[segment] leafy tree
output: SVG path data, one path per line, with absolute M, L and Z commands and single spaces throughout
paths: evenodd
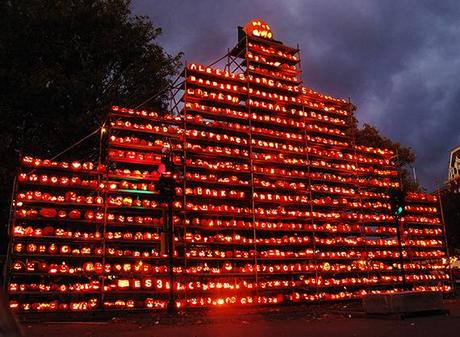
M 179 68 L 181 55 L 169 56 L 156 41 L 161 32 L 147 17 L 131 15 L 129 0 L 15 0 L 5 1 L 0 2 L 0 82 L 2 86 L 0 93 L 0 155 L 3 160 L 0 167 L 1 224 L 6 222 L 6 210 L 9 206 L 9 196 L 19 154 L 30 154 L 50 158 L 100 126 L 111 104 L 134 106 L 160 92 L 157 97 L 147 104 L 147 108 L 164 110 L 168 92 L 161 90 L 168 86 Z M 72 157 L 84 156 L 97 148 L 97 136 L 93 141 L 73 151 Z
M 355 118 L 352 123 L 352 128 L 348 131 L 350 136 L 354 136 L 357 144 L 361 145 L 391 149 L 397 153 L 399 161 L 398 165 L 404 191 L 421 191 L 422 189 L 418 182 L 414 181 L 411 176 L 410 167 L 415 161 L 416 157 L 414 151 L 409 147 L 405 147 L 398 143 L 396 143 L 381 135 L 379 131 L 374 127 L 368 124 L 364 124 L 362 128 L 357 128 L 357 121 Z M 444 219 L 446 227 L 448 245 L 453 253 L 459 254 L 460 250 L 460 228 L 458 225 L 460 222 L 460 194 L 453 191 L 458 185 L 447 187 L 442 191 L 441 198 L 443 209 Z
M 418 182 L 414 181 L 411 176 L 410 167 L 415 162 L 416 158 L 415 154 L 411 148 L 402 146 L 400 143 L 394 142 L 388 138 L 380 134 L 380 133 L 375 127 L 365 123 L 362 128 L 358 128 L 355 120 L 354 124 L 350 131 L 349 130 L 350 135 L 354 136 L 356 144 L 361 145 L 380 148 L 385 148 L 393 150 L 396 153 L 397 157 L 398 170 L 401 178 L 403 189 L 406 191 L 421 191 L 422 189 Z

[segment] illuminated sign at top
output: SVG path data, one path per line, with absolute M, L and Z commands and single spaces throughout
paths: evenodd
M 262 38 L 271 39 L 273 38 L 273 34 L 269 25 L 263 21 L 259 19 L 254 19 L 246 24 L 243 29 L 246 34 L 250 36 L 253 36 Z

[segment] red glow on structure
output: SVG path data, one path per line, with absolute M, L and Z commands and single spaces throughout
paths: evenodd
M 400 220 L 402 250 L 400 252 L 395 219 L 390 209 L 390 190 L 400 187 L 392 150 L 355 145 L 346 133 L 354 107 L 346 100 L 332 97 L 300 85 L 299 51 L 274 40 L 270 27 L 262 20 L 253 20 L 245 26 L 246 41 L 238 46 L 239 55 L 244 55 L 245 72 L 233 72 L 192 63 L 184 71 L 183 108 L 174 115 L 113 106 L 106 126 L 107 156 L 98 164 L 82 161 L 55 161 L 27 156 L 22 159 L 15 199 L 11 238 L 10 280 L 7 286 L 12 310 L 25 312 L 166 309 L 169 290 L 173 289 L 177 308 L 242 306 L 357 299 L 368 293 L 403 291 L 403 269 L 406 283 L 414 291 L 451 291 L 451 281 L 447 272 L 446 245 L 436 197 L 422 193 L 408 193 L 404 216 Z M 165 236 L 167 204 L 155 184 L 166 171 L 163 149 L 171 151 L 170 160 L 175 164 L 176 195 L 173 201 L 174 247 L 173 283 L 170 278 Z

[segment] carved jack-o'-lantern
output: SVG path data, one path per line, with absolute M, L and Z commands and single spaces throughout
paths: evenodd
M 39 215 L 45 218 L 52 218 L 56 217 L 57 213 L 56 209 L 52 208 L 42 208 L 39 213 L 41 214 Z
M 15 245 L 14 250 L 17 253 L 23 253 L 25 249 L 24 245 L 23 243 L 19 243 Z
M 33 232 L 33 235 L 36 236 L 42 236 L 43 232 L 44 231 L 40 228 L 35 228 Z
M 27 247 L 27 252 L 30 253 L 36 253 L 38 249 L 37 245 L 35 244 L 28 244 Z
M 75 210 L 71 210 L 68 214 L 68 217 L 72 219 L 79 219 L 81 216 L 81 212 L 79 210 L 73 209 Z
M 25 230 L 23 226 L 15 226 L 13 232 L 13 234 L 17 236 L 21 236 L 25 234 Z
M 70 253 L 70 247 L 67 245 L 63 245 L 62 247 L 61 245 L 60 253 L 65 255 Z
M 60 178 L 59 183 L 62 185 L 69 185 L 70 181 L 68 177 L 63 176 L 63 177 Z
M 82 166 L 80 162 L 75 161 L 71 163 L 71 168 L 74 170 L 80 170 Z
M 17 261 L 12 264 L 12 266 L 13 270 L 18 271 L 22 271 L 26 269 L 25 265 L 24 263 L 20 261 Z
M 12 311 L 16 311 L 19 310 L 20 305 L 18 301 L 14 300 L 12 300 L 9 302 L 9 306 Z
M 95 270 L 95 268 L 94 263 L 90 262 L 85 262 L 83 265 L 83 269 L 87 272 L 94 272 Z
M 144 278 L 142 281 L 142 288 L 147 289 L 152 289 L 154 284 L 154 282 L 152 278 Z
M 117 284 L 118 289 L 123 290 L 129 289 L 130 287 L 130 283 L 129 279 L 118 279 Z
M 77 196 L 77 194 L 76 193 L 72 191 L 69 191 L 65 193 L 65 201 L 72 202 L 76 202 Z
M 58 218 L 61 218 L 62 219 L 67 217 L 67 212 L 64 210 L 59 210 L 57 213 Z
M 9 286 L 9 291 L 11 292 L 15 292 L 19 290 L 19 285 L 16 283 L 10 283 Z
M 104 265 L 102 263 L 98 262 L 97 261 L 94 265 L 95 272 L 98 274 L 102 274 L 104 271 Z
M 88 171 L 94 170 L 94 164 L 91 162 L 84 162 L 82 166 L 84 170 L 90 170 Z
M 86 220 L 93 220 L 95 216 L 94 212 L 92 211 L 86 211 L 84 216 Z
M 225 262 L 223 266 L 225 270 L 225 271 L 229 272 L 232 271 L 233 267 L 233 265 L 229 262 Z
M 29 261 L 27 262 L 26 263 L 26 270 L 29 272 L 35 272 L 37 270 L 37 266 L 38 262 L 33 261 Z

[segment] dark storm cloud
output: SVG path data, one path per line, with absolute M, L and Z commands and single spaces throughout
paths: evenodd
M 252 18 L 261 18 L 271 25 L 276 38 L 291 46 L 300 44 L 304 84 L 314 89 L 340 97 L 350 97 L 358 107 L 357 116 L 362 123 L 366 122 L 377 126 L 383 134 L 414 149 L 417 155 L 417 172 L 422 184 L 429 189 L 433 188 L 436 180 L 444 181 L 447 175 L 448 151 L 460 142 L 460 1 L 373 1 L 369 0 L 353 1 L 258 0 L 254 1 L 232 0 L 201 0 L 189 1 L 167 0 L 163 1 L 135 0 L 133 4 L 134 13 L 150 16 L 155 23 L 164 29 L 160 42 L 169 53 L 185 52 L 185 59 L 192 62 L 209 63 L 223 55 L 236 41 L 236 27 L 244 24 Z

